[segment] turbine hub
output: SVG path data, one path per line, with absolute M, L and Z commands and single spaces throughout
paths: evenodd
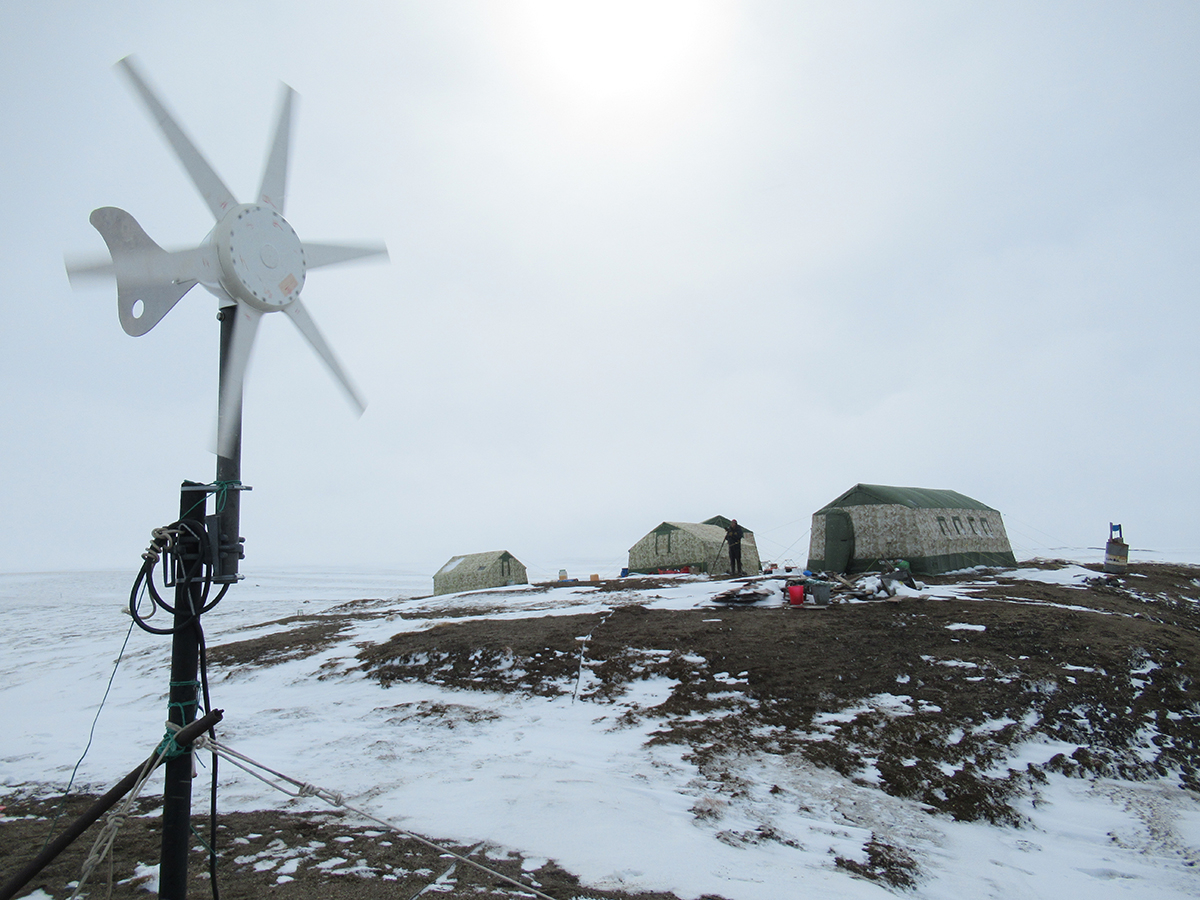
M 261 205 L 247 204 L 236 208 L 226 216 L 217 232 L 217 246 L 222 272 L 222 285 L 231 295 L 263 312 L 277 311 L 287 306 L 297 298 L 304 284 L 306 269 L 303 246 L 288 222 L 275 211 Z

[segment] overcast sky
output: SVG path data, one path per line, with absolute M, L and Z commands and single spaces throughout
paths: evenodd
M 113 63 L 130 53 L 239 200 L 255 199 L 282 80 L 298 90 L 287 218 L 304 240 L 387 242 L 391 261 L 311 272 L 303 300 L 369 401 L 361 420 L 285 316 L 265 317 L 245 397 L 243 567 L 353 564 L 431 573 L 453 554 L 507 548 L 540 576 L 581 557 L 623 565 L 628 547 L 661 521 L 734 516 L 756 532 L 763 558 L 806 558 L 811 513 L 857 482 L 955 489 L 1001 510 L 1019 558 L 1059 547 L 1101 546 L 1115 520 L 1133 546 L 1200 563 L 1197 389 L 1200 385 L 1200 4 L 1176 3 L 631 2 L 19 3 L 0 0 L 0 146 L 5 198 L 0 283 L 4 306 L 0 566 L 5 571 L 137 566 L 151 529 L 176 518 L 180 481 L 213 479 L 217 346 L 216 299 L 197 287 L 149 335 L 130 339 L 119 326 L 113 284 L 71 290 L 62 257 L 106 253 L 87 217 L 96 206 L 122 206 L 165 248 L 196 246 L 214 220 Z

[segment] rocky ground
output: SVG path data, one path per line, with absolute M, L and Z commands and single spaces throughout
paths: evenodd
M 733 749 L 796 755 L 896 797 L 918 800 L 934 816 L 1020 826 L 1019 798 L 1034 794 L 1049 770 L 1080 777 L 1107 775 L 1134 781 L 1170 776 L 1186 790 L 1200 790 L 1200 568 L 1147 563 L 1118 578 L 1097 573 L 1081 588 L 974 572 L 957 599 L 836 602 L 822 611 L 740 603 L 694 610 L 647 609 L 658 583 L 650 578 L 603 583 L 614 603 L 601 614 L 510 619 L 459 619 L 449 610 L 437 626 L 360 648 L 358 665 L 381 685 L 415 679 L 470 691 L 514 691 L 548 695 L 574 691 L 601 702 L 618 697 L 636 680 L 667 675 L 675 685 L 668 700 L 651 708 L 629 708 L 625 716 L 654 721 L 651 741 L 681 744 L 701 773 L 734 797 L 742 787 L 724 763 Z M 302 816 L 265 812 L 222 816 L 219 834 L 221 894 L 228 898 L 256 896 L 413 897 L 441 876 L 435 890 L 454 897 L 520 896 L 519 890 L 459 864 L 411 841 L 335 814 Z M 268 637 L 210 648 L 210 665 L 266 665 L 337 641 L 342 625 L 375 607 L 349 604 L 333 615 L 286 620 Z M 60 800 L 33 790 L 0 799 L 0 880 L 6 879 L 85 799 Z M 880 833 L 865 860 L 839 860 L 844 869 L 898 890 L 915 884 L 921 871 L 900 840 Z M 114 852 L 119 860 L 156 858 L 157 824 L 151 804 L 123 830 Z M 1013 746 L 1039 734 L 1080 748 L 1041 765 L 1005 767 Z M 76 847 L 34 881 L 51 897 L 65 897 L 87 848 Z M 586 888 L 550 863 L 522 876 L 551 897 L 576 897 Z M 288 882 L 256 865 L 274 843 L 297 854 Z M 488 847 L 455 847 L 515 876 L 522 872 L 520 857 L 488 858 Z M 195 852 L 193 891 L 209 892 L 202 847 Z M 729 843 L 771 840 L 769 833 L 722 833 Z M 116 885 L 113 896 L 137 896 L 137 879 Z M 959 575 L 925 579 L 940 588 L 962 583 Z M 631 895 L 585 889 L 588 898 Z

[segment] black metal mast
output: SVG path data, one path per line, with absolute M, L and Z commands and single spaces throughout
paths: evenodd
M 185 481 L 181 487 L 180 528 L 196 535 L 207 534 L 210 559 L 201 559 L 202 541 L 181 534 L 174 563 L 176 583 L 169 694 L 168 721 L 182 727 L 196 719 L 201 631 L 200 621 L 203 580 L 200 576 L 205 562 L 211 564 L 212 583 L 225 585 L 238 581 L 238 564 L 242 556 L 242 540 L 239 535 L 240 504 L 241 406 L 240 397 L 232 410 L 221 411 L 236 418 L 235 436 L 228 456 L 218 453 L 215 484 L 207 486 Z M 160 900 L 186 900 L 187 890 L 193 758 L 190 745 L 185 752 L 166 761 L 159 894 Z M 232 306 L 217 313 L 221 323 L 219 375 L 223 386 L 235 322 Z M 214 493 L 214 514 L 207 515 L 208 493 Z

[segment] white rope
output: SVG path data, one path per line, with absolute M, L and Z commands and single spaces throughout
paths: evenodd
M 290 797 L 317 797 L 333 806 L 343 808 L 398 834 L 480 870 L 490 875 L 546 900 L 556 900 L 528 884 L 513 878 L 434 842 L 408 831 L 389 821 L 378 817 L 367 811 L 348 804 L 342 794 L 285 775 L 203 734 L 193 742 L 193 747 L 208 749 L 272 787 Z M 260 769 L 294 786 L 294 791 L 254 771 L 251 767 Z
M 91 849 L 83 865 L 80 878 L 69 899 L 75 900 L 98 865 L 107 857 L 111 859 L 110 854 L 118 833 L 128 817 L 131 809 L 152 773 L 163 760 L 169 748 L 169 744 L 165 743 L 155 758 L 148 758 L 137 780 L 120 805 L 106 814 L 106 820 Z M 178 731 L 180 726 L 167 722 L 168 728 Z M 109 889 L 111 893 L 111 861 Z

